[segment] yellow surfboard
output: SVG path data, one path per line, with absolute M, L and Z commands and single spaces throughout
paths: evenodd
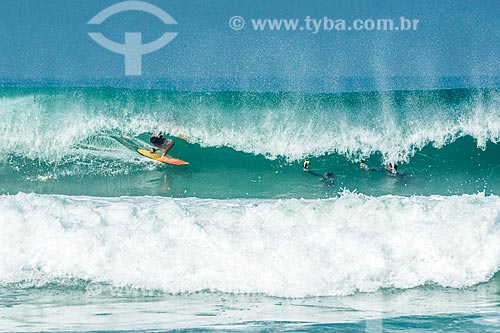
M 137 148 L 136 151 L 140 154 L 144 156 L 159 162 L 163 162 L 164 163 L 174 165 L 188 165 L 189 163 L 185 161 L 169 156 L 168 155 L 162 158 L 161 154 L 150 152 L 152 151 L 140 148 Z

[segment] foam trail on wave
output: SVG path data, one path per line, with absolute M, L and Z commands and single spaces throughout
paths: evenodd
M 430 283 L 459 288 L 487 281 L 500 267 L 500 197 L 477 194 L 451 197 L 375 197 L 346 193 L 341 198 L 326 200 L 276 200 L 259 201 L 179 199 L 149 197 L 109 198 L 74 197 L 27 194 L 0 197 L 0 284 L 21 282 L 27 286 L 74 279 L 86 279 L 97 282 L 107 282 L 117 286 L 158 289 L 173 293 L 212 290 L 233 293 L 260 293 L 288 297 L 344 295 L 359 291 L 368 292 L 383 288 L 410 288 Z

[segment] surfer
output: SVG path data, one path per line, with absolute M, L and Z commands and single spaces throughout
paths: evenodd
M 322 181 L 324 185 L 329 186 L 334 185 L 335 182 L 334 175 L 332 172 L 325 172 L 321 178 L 320 180 Z
M 303 164 L 303 171 L 306 172 L 311 172 L 309 171 L 310 161 L 306 160 L 305 160 Z
M 163 150 L 163 154 L 161 156 L 162 158 L 166 156 L 167 153 L 171 150 L 175 143 L 175 141 L 171 139 L 167 138 L 164 138 L 164 133 L 160 132 L 158 134 L 154 133 L 151 134 L 150 139 L 150 143 L 156 147 L 157 148 L 152 148 L 152 152 L 154 153 L 158 150 Z
M 386 171 L 393 174 L 397 174 L 398 172 L 398 168 L 397 164 L 388 163 L 386 166 Z
M 306 160 L 305 160 L 303 164 L 303 171 L 317 177 L 320 177 L 320 181 L 325 185 L 329 186 L 334 184 L 335 180 L 334 179 L 334 174 L 331 172 L 326 172 L 322 175 L 319 174 L 309 169 L 310 163 L 310 161 Z
M 366 164 L 365 160 L 361 160 L 359 167 L 364 170 L 369 171 L 379 171 L 378 169 L 374 168 L 368 168 L 370 167 Z
M 387 172 L 389 176 L 394 176 L 399 175 L 398 169 L 398 165 L 397 164 L 387 163 L 385 169 L 386 173 Z M 364 170 L 371 171 L 379 171 L 383 172 L 384 170 L 384 169 L 370 168 L 369 167 L 366 163 L 365 160 L 361 160 L 359 167 Z

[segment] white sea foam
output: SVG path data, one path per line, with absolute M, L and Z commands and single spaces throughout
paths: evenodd
M 434 101 L 432 97 L 423 97 L 417 94 L 406 96 L 403 102 L 395 102 L 392 97 L 371 98 L 366 106 L 362 103 L 364 96 L 352 97 L 355 106 L 330 104 L 320 106 L 316 109 L 303 100 L 291 101 L 285 100 L 281 104 L 270 107 L 259 105 L 264 99 L 242 105 L 196 104 L 192 97 L 187 97 L 186 105 L 180 102 L 170 102 L 167 98 L 140 102 L 133 99 L 127 103 L 111 99 L 55 93 L 47 94 L 28 95 L 20 97 L 6 97 L 0 100 L 0 155 L 15 152 L 29 158 L 38 158 L 54 161 L 71 154 L 92 155 L 107 158 L 130 159 L 125 148 L 120 150 L 120 144 L 109 137 L 122 136 L 132 140 L 143 133 L 155 130 L 165 130 L 174 135 L 183 135 L 205 147 L 227 146 L 243 152 L 263 155 L 271 159 L 282 156 L 290 160 L 298 160 L 308 156 L 318 156 L 330 153 L 340 153 L 357 160 L 379 152 L 386 161 L 408 161 L 414 153 L 429 144 L 441 147 L 461 137 L 470 136 L 476 140 L 478 147 L 484 148 L 487 142 L 498 142 L 500 138 L 500 101 L 495 93 L 484 95 L 467 95 L 458 101 L 450 102 L 443 96 Z
M 108 283 L 117 286 L 158 289 L 173 293 L 209 290 L 233 293 L 259 293 L 289 297 L 339 295 L 374 291 L 384 287 L 410 288 L 430 283 L 457 288 L 471 286 L 488 280 L 500 267 L 500 197 L 479 194 L 448 197 L 372 197 L 345 192 L 340 198 L 324 200 L 225 200 L 179 199 L 151 197 L 97 198 L 26 194 L 0 196 L 0 284 L 21 282 L 29 286 L 75 278 Z

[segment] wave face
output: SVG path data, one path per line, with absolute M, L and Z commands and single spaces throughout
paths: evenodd
M 122 136 L 131 139 L 151 130 L 164 130 L 174 135 L 181 134 L 204 147 L 227 146 L 239 151 L 261 155 L 271 158 L 283 157 L 290 160 L 298 160 L 308 156 L 318 156 L 335 153 L 354 158 L 366 157 L 378 153 L 390 161 L 408 161 L 414 153 L 429 144 L 441 147 L 461 137 L 470 136 L 476 140 L 478 146 L 484 148 L 488 142 L 498 143 L 500 137 L 499 106 L 500 96 L 496 90 L 456 90 L 329 94 L 312 95 L 287 93 L 191 93 L 100 88 L 62 89 L 25 89 L 3 88 L 0 95 L 1 153 L 17 151 L 24 157 L 56 160 L 74 153 L 75 147 L 85 148 L 89 146 L 103 150 L 113 145 L 105 140 L 111 136 Z
M 79 281 L 106 283 L 119 287 L 156 289 L 171 293 L 189 293 L 205 290 L 232 293 L 262 293 L 275 296 L 292 297 L 338 295 L 375 291 L 381 288 L 410 288 L 429 284 L 457 288 L 470 286 L 489 280 L 500 267 L 500 196 L 469 195 L 445 197 L 405 197 L 387 196 L 377 198 L 345 192 L 340 198 L 325 200 L 210 200 L 149 197 L 99 198 L 22 194 L 0 197 L 0 285 L 15 284 L 25 288 L 56 283 L 70 284 Z
M 173 190 L 166 195 L 224 198 L 233 197 L 252 197 L 273 198 L 287 196 L 312 198 L 336 195 L 340 187 L 375 195 L 393 194 L 454 194 L 483 192 L 500 194 L 500 183 L 495 176 L 500 164 L 500 121 L 499 94 L 497 90 L 459 90 L 321 94 L 220 92 L 214 93 L 170 92 L 158 90 L 140 90 L 105 88 L 1 88 L 0 93 L 0 152 L 0 193 L 14 193 L 30 190 L 37 183 L 37 192 L 89 195 L 134 195 L 167 193 L 145 189 L 149 184 L 138 188 L 124 184 L 136 184 L 148 175 L 165 169 L 138 156 L 134 151 L 135 147 L 148 146 L 148 136 L 151 131 L 163 130 L 175 136 L 182 135 L 188 138 L 188 142 L 178 140 L 172 155 L 192 162 L 189 171 L 172 171 L 170 175 L 181 179 L 164 187 Z M 398 188 L 388 184 L 385 177 L 361 175 L 355 163 L 364 157 L 372 167 L 381 168 L 385 162 L 399 162 L 402 171 L 407 176 Z M 299 161 L 304 158 L 311 159 L 313 171 L 320 173 L 331 171 L 338 175 L 335 190 L 319 190 L 301 175 Z M 106 187 L 89 185 L 111 175 L 130 175 Z M 220 186 L 220 192 L 206 189 Z M 78 188 L 70 184 L 80 182 Z

